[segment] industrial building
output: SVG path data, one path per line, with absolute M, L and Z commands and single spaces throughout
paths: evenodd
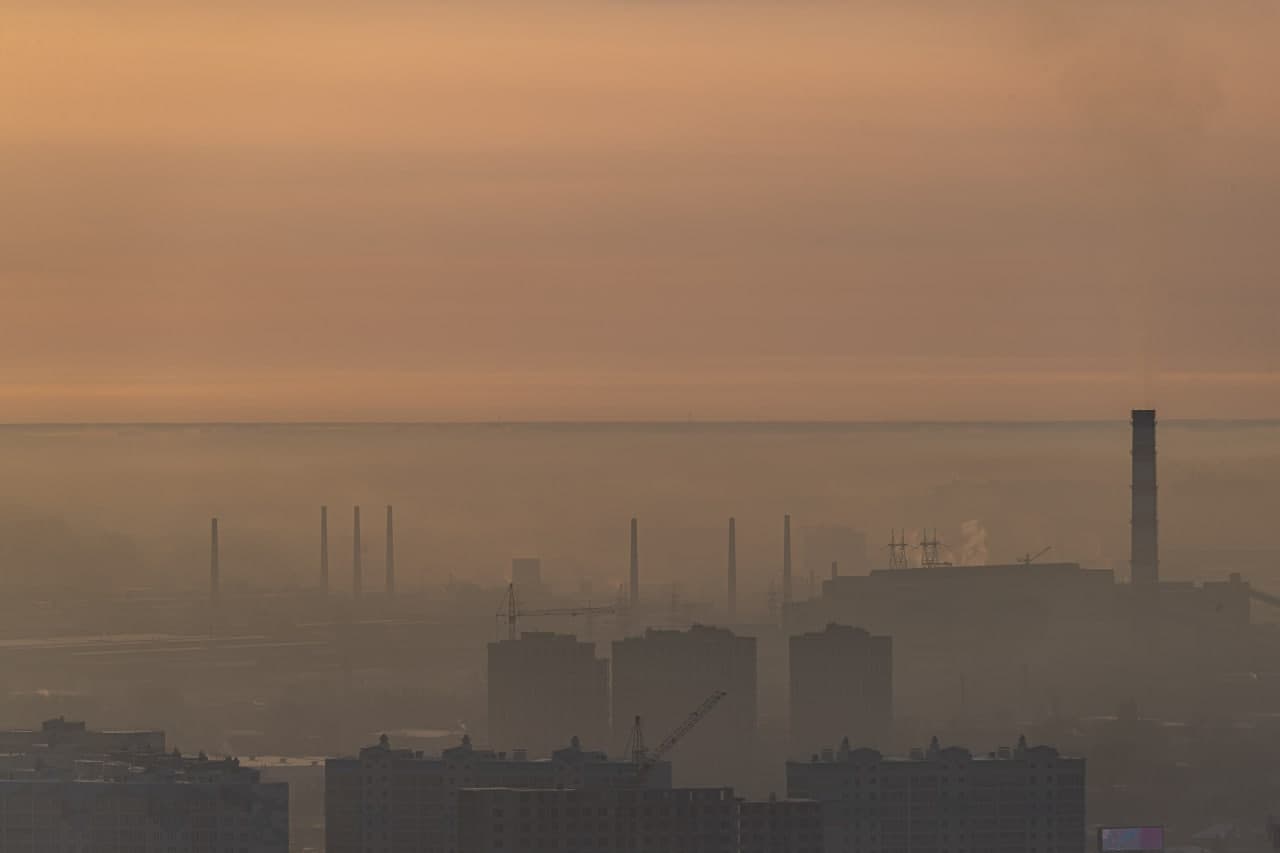
M 628 742 L 636 715 L 650 736 L 675 729 L 705 698 L 711 689 L 727 693 L 709 722 L 688 734 L 681 746 L 676 780 L 683 785 L 714 784 L 727 778 L 742 779 L 751 769 L 757 721 L 757 663 L 755 638 L 739 636 L 725 628 L 696 625 L 686 631 L 649 629 L 641 636 L 625 638 L 612 643 L 612 702 L 615 745 Z
M 243 767 L 234 759 L 213 760 L 164 751 L 164 735 L 159 732 L 93 732 L 80 722 L 50 720 L 37 732 L 2 732 L 5 754 L 0 762 L 0 850 L 37 853 L 289 853 L 289 804 L 287 784 L 261 782 L 258 771 Z
M 385 735 L 379 744 L 361 749 L 359 758 L 333 758 L 325 762 L 326 853 L 453 853 L 457 848 L 457 798 L 461 789 L 499 787 L 518 789 L 549 788 L 592 789 L 618 787 L 671 788 L 671 766 L 665 762 L 654 762 L 641 777 L 633 761 L 611 761 L 605 753 L 583 749 L 577 739 L 545 758 L 529 759 L 523 749 L 510 753 L 475 748 L 469 737 L 436 757 L 393 747 Z
M 459 796 L 459 853 L 507 853 L 512 850 L 558 850 L 582 853 L 710 853 L 818 853 L 821 849 L 821 822 L 818 804 L 789 802 L 745 803 L 735 797 L 732 788 L 682 788 L 658 790 L 614 789 L 576 790 L 523 790 L 511 788 L 464 789 Z
M 1085 849 L 1085 759 L 1062 757 L 1054 747 L 1018 745 L 979 757 L 960 747 L 941 748 L 935 739 L 927 750 L 913 750 L 909 758 L 890 758 L 871 748 L 851 748 L 848 741 L 809 760 L 787 763 L 788 796 L 821 801 L 824 815 L 824 841 L 826 853 L 1079 853 Z
M 790 749 L 795 758 L 805 757 L 847 736 L 856 742 L 886 749 L 892 730 L 893 708 L 893 668 L 892 637 L 871 635 L 867 630 L 832 623 L 820 631 L 794 635 L 789 640 Z
M 510 751 L 525 750 L 528 754 L 545 755 L 575 737 L 589 746 L 598 748 L 607 742 L 609 730 L 608 661 L 596 657 L 594 643 L 577 641 L 574 636 L 542 632 L 525 632 L 518 637 L 488 644 L 488 702 L 489 740 L 496 747 Z

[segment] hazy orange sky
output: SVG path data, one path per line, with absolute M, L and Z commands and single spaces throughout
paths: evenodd
M 1172 417 L 1280 417 L 1280 97 L 1280 5 L 1271 0 L 1209 2 L 821 2 L 333 3 L 275 0 L 210 3 L 9 0 L 0 12 L 0 421 L 763 418 L 768 419 L 1114 418 L 1146 402 Z

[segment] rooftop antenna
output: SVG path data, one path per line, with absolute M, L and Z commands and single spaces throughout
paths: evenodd
M 937 532 L 936 528 L 930 533 L 926 528 L 919 546 L 921 550 L 921 564 L 923 568 L 929 568 L 952 565 L 952 562 L 941 560 L 941 549 L 946 546 L 937 539 Z
M 889 552 L 889 569 L 909 569 L 909 561 L 905 536 L 905 528 L 900 534 L 898 530 L 892 529 L 890 543 L 886 546 Z

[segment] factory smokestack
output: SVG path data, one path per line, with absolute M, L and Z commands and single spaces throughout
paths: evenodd
M 389 597 L 395 594 L 395 559 L 393 513 L 393 507 L 389 504 L 386 508 L 386 549 L 385 554 L 386 592 Z
M 357 504 L 353 509 L 353 596 L 358 599 L 362 593 L 361 537 L 360 522 L 360 508 Z
M 1135 596 L 1139 601 L 1150 602 L 1158 594 L 1159 580 L 1156 453 L 1156 414 L 1154 410 L 1132 410 L 1131 546 L 1131 582 Z
M 783 613 L 785 618 L 787 610 L 792 603 L 792 562 L 791 539 L 791 516 L 787 513 L 784 517 L 783 569 L 782 588 L 782 595 Z
M 730 619 L 736 619 L 737 588 L 736 541 L 736 524 L 735 519 L 731 517 L 728 523 L 728 557 L 727 580 L 727 610 Z
M 327 594 L 329 590 L 329 558 L 328 537 L 327 506 L 321 506 L 320 511 L 320 579 L 322 592 Z
M 216 605 L 219 600 L 220 568 L 219 563 L 219 545 L 218 520 L 215 516 L 211 521 L 210 562 L 210 601 Z
M 638 545 L 638 522 L 634 516 L 630 523 L 630 606 L 635 609 L 639 604 L 639 568 Z

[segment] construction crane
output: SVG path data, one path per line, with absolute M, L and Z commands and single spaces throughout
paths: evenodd
M 1042 556 L 1050 550 L 1052 546 L 1046 546 L 1034 554 L 1028 552 L 1018 559 L 1017 562 L 1029 567 L 1035 560 Z
M 711 694 L 678 726 L 653 750 L 646 750 L 640 717 L 636 715 L 628 750 L 636 769 L 636 780 L 638 784 L 643 782 L 652 768 L 713 710 L 727 694 L 724 690 L 716 690 Z
M 619 609 L 615 606 L 594 606 L 588 605 L 572 607 L 529 610 L 523 610 L 519 606 L 514 583 L 509 583 L 504 606 L 496 615 L 497 619 L 506 623 L 509 639 L 514 640 L 518 638 L 518 623 L 521 618 L 537 616 L 585 616 L 589 619 L 596 615 L 615 614 Z

